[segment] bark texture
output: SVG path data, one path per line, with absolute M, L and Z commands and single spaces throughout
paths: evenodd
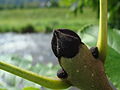
M 79 48 L 79 52 L 75 57 L 71 58 L 67 58 L 61 57 L 60 62 L 60 63 L 62 67 L 66 72 L 68 75 L 68 76 L 65 80 L 74 86 L 75 86 L 83 90 L 113 90 L 109 83 L 109 82 L 105 73 L 104 66 L 100 59 L 95 59 L 90 51 L 87 47 L 86 45 L 82 44 Z

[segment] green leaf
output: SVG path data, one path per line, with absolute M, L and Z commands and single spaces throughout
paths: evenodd
M 120 89 L 120 78 L 119 80 L 120 73 L 119 68 L 120 70 L 120 64 L 119 66 L 120 62 L 120 30 L 110 30 L 112 29 L 108 30 L 108 47 L 107 56 L 106 60 L 105 65 L 106 72 L 108 76 L 112 82 L 115 86 L 116 87 L 119 89 Z M 96 46 L 97 38 L 98 30 L 98 26 L 92 26 L 85 28 L 82 30 L 78 31 L 79 36 L 80 35 L 82 42 L 86 43 L 88 46 L 89 47 Z
M 70 6 L 77 1 L 75 0 L 60 0 L 59 2 L 60 6 L 65 6 L 69 7 Z
M 109 35 L 108 42 L 109 40 L 108 44 L 116 51 L 120 54 L 120 31 L 118 30 L 114 30 L 116 29 L 112 30 L 109 30 Z
M 8 89 L 0 88 L 0 90 L 6 90 Z
M 31 87 L 27 87 L 23 88 L 23 90 L 41 90 L 39 88 Z

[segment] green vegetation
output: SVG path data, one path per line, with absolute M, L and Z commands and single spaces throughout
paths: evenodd
M 98 20 L 96 18 L 96 13 L 94 12 L 90 9 L 86 8 L 84 13 L 82 14 L 78 14 L 80 15 L 76 17 L 72 14 L 74 13 L 69 12 L 68 9 L 64 8 L 43 8 L 39 9 L 23 9 L 7 10 L 1 10 L 0 13 L 0 32 L 18 32 L 23 33 L 29 31 L 27 30 L 31 30 L 31 32 L 49 32 L 54 29 L 59 28 L 66 28 L 76 30 L 78 30 L 83 26 L 87 24 L 97 24 L 98 22 Z
M 99 0 L 60 0 L 60 5 L 63 6 L 70 7 L 70 10 L 76 15 L 78 15 L 79 12 L 84 13 L 84 8 L 87 7 L 93 8 L 93 10 L 95 10 L 98 15 L 97 16 L 99 19 Z M 108 14 L 109 12 L 108 19 L 109 27 L 111 28 L 115 28 L 120 29 L 120 0 L 109 0 L 108 3 Z

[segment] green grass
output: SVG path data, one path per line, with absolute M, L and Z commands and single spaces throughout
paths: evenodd
M 94 12 L 90 9 L 85 9 L 83 14 L 79 14 L 76 18 L 69 10 L 70 9 L 62 8 L 42 8 L 40 9 L 22 9 L 8 10 L 4 10 L 0 11 L 0 32 L 10 32 L 8 31 L 17 32 L 21 32 L 25 30 L 29 25 L 33 27 L 34 31 L 41 32 L 48 30 L 47 31 L 58 28 L 66 28 L 76 30 L 78 30 L 83 26 L 87 24 L 96 24 L 98 23 L 98 19 L 96 17 L 96 13 Z

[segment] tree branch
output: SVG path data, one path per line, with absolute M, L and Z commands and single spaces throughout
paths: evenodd
M 68 78 L 67 76 L 66 81 L 71 83 L 72 85 L 77 87 L 83 90 L 113 90 L 111 86 L 110 85 L 104 70 L 104 66 L 102 62 L 98 59 L 95 59 L 92 55 L 90 51 L 85 44 L 81 44 L 79 48 L 79 52 L 75 57 L 71 58 L 65 58 L 63 56 L 60 60 L 62 68 L 65 70 L 68 75 Z

